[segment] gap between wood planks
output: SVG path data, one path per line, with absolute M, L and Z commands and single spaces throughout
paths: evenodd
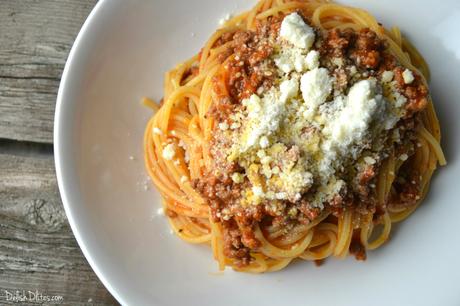
M 49 143 L 39 143 L 27 141 L 22 141 L 14 140 L 10 139 L 0 138 L 0 154 L 5 154 L 21 156 L 46 156 L 53 155 L 53 144 Z

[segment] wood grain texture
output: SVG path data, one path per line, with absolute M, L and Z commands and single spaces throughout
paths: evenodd
M 52 155 L 46 153 L 46 150 L 29 150 L 27 154 L 13 155 L 9 154 L 0 154 L 0 296 L 5 294 L 5 289 L 10 292 L 36 290 L 42 294 L 50 296 L 54 295 L 63 296 L 63 305 L 116 305 L 117 303 L 99 281 L 82 254 L 69 227 L 60 199 L 57 187 Z M 19 305 L 15 302 L 7 302 L 5 297 L 0 297 L 0 305 Z
M 56 181 L 51 143 L 55 101 L 61 75 L 68 53 L 81 26 L 97 0 L 0 0 L 0 305 L 52 305 L 56 303 L 6 301 L 5 292 L 24 294 L 33 291 L 48 296 L 63 296 L 60 305 L 114 305 L 118 304 L 97 278 L 82 254 L 70 229 L 61 203 Z
M 0 138 L 5 138 L 38 142 L 52 142 L 53 121 L 55 101 L 61 75 L 68 53 L 81 26 L 97 0 L 0 0 Z

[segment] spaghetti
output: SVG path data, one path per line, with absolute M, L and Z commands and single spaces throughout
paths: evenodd
M 388 239 L 392 224 L 406 218 L 416 209 L 427 193 L 431 177 L 437 165 L 446 164 L 440 144 L 440 128 L 427 87 L 429 69 L 423 58 L 396 28 L 386 30 L 368 13 L 363 10 L 318 0 L 312 1 L 262 0 L 251 10 L 229 20 L 210 37 L 200 53 L 166 73 L 161 107 L 147 98 L 143 101 L 156 111 L 146 126 L 144 139 L 145 161 L 148 172 L 163 198 L 163 205 L 170 224 L 176 235 L 188 242 L 209 244 L 221 270 L 228 265 L 239 271 L 256 273 L 280 270 L 296 258 L 319 261 L 331 256 L 342 258 L 353 252 L 358 259 L 365 259 L 365 251 L 378 248 Z M 252 114 L 267 115 L 261 107 L 271 107 L 267 100 L 273 90 L 284 87 L 281 78 L 299 83 L 306 104 L 309 78 L 321 74 L 321 69 L 332 75 L 330 88 L 317 106 L 308 106 L 301 122 L 311 122 L 301 130 L 311 135 L 325 135 L 314 122 L 323 111 L 332 112 L 332 95 L 344 115 L 348 100 L 362 85 L 373 89 L 377 79 L 383 90 L 365 103 L 386 103 L 387 95 L 394 105 L 401 104 L 397 118 L 388 111 L 386 123 L 367 123 L 364 135 L 375 133 L 367 145 L 358 146 L 358 140 L 341 151 L 337 148 L 330 160 L 325 157 L 326 143 L 334 141 L 334 128 L 351 129 L 338 120 L 319 124 L 320 128 L 330 125 L 330 140 L 321 137 L 314 149 L 303 149 L 304 140 L 281 123 L 272 128 L 278 117 L 270 117 L 267 124 Z M 289 66 L 284 55 L 295 56 L 293 42 L 281 42 L 284 31 L 286 37 L 299 34 L 298 29 L 314 30 L 304 35 L 299 48 L 309 48 L 321 56 L 317 63 L 311 62 Z M 284 99 L 280 113 L 288 119 L 297 116 L 301 95 L 296 88 L 295 93 L 278 96 L 273 105 Z M 327 160 L 334 170 L 305 172 L 299 165 L 325 164 Z M 287 17 L 297 28 L 289 32 Z M 324 187 L 332 181 L 336 184 L 333 191 Z M 263 127 L 268 131 L 266 135 L 254 134 Z M 352 132 L 354 140 L 360 132 L 358 125 Z M 297 178 L 285 185 L 283 179 Z M 296 186 L 299 174 L 303 185 Z M 272 162 L 263 164 L 264 157 Z M 301 58 L 309 58 L 304 51 Z M 334 166 L 335 158 L 341 165 Z M 309 43 L 312 34 L 316 39 Z M 246 143 L 235 145 L 245 139 Z M 383 124 L 392 125 L 383 129 Z

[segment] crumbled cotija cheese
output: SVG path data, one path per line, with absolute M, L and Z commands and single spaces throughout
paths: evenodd
M 172 160 L 174 157 L 176 152 L 173 144 L 169 144 L 165 146 L 162 152 L 162 156 L 167 160 Z
M 242 183 L 244 180 L 244 175 L 240 173 L 239 173 L 236 172 L 231 175 L 231 180 L 232 178 L 233 182 L 238 183 Z
M 247 122 L 247 127 L 243 135 L 243 139 L 241 149 L 243 153 L 258 143 L 260 137 L 269 135 L 278 129 L 285 107 L 285 99 L 292 93 L 292 88 L 287 88 L 287 92 L 284 92 L 283 99 L 281 99 L 281 93 L 275 88 L 273 88 L 264 95 L 262 99 L 253 93 L 249 99 L 243 100 L 243 105 L 247 108 L 249 122 Z
M 411 70 L 407 69 L 406 68 L 402 74 L 403 78 L 405 84 L 409 84 L 413 82 L 414 80 L 415 79 L 413 74 Z
M 308 68 L 309 69 L 311 70 L 317 68 L 319 65 L 319 52 L 315 50 L 312 50 L 306 55 L 305 62 Z
M 311 47 L 315 39 L 315 34 L 312 28 L 306 24 L 300 15 L 296 13 L 292 13 L 283 19 L 280 30 L 280 36 L 296 47 L 301 48 L 307 49 Z
M 153 129 L 153 133 L 158 135 L 162 135 L 163 134 L 161 129 L 157 128 L 159 127 L 154 127 Z
M 229 20 L 231 19 L 232 15 L 229 13 L 226 14 L 226 15 L 221 18 L 220 18 L 218 23 L 222 26 L 223 25 Z
M 324 68 L 316 68 L 310 71 L 309 71 L 302 75 L 301 80 L 301 86 L 300 84 L 303 99 L 307 108 L 304 115 L 307 119 L 312 119 L 318 107 L 319 106 L 326 101 L 326 99 L 330 94 L 332 90 L 332 79 L 329 75 L 328 70 Z
M 278 55 L 274 59 L 276 66 L 283 72 L 287 74 L 295 70 L 297 72 L 301 72 L 307 69 L 313 69 L 317 67 L 319 63 L 319 53 L 314 50 L 308 52 L 315 40 L 315 34 L 312 28 L 304 22 L 302 18 L 297 13 L 293 13 L 285 17 L 281 25 L 280 34 L 280 38 L 290 44 L 289 46 L 282 48 Z
M 387 83 L 391 82 L 393 79 L 394 75 L 393 71 L 384 71 L 382 74 L 381 78 L 382 82 Z
M 287 74 L 293 71 L 300 72 L 304 70 L 306 65 L 306 58 L 302 49 L 293 47 L 291 48 L 284 48 L 280 53 L 280 54 L 275 57 L 274 61 L 277 67 L 283 72 Z
M 323 131 L 325 137 L 321 146 L 324 157 L 320 162 L 321 177 L 323 182 L 327 182 L 334 173 L 335 164 L 337 160 L 350 157 L 355 158 L 366 139 L 372 137 L 370 129 L 370 125 L 374 119 L 385 120 L 388 116 L 385 112 L 387 103 L 383 97 L 376 92 L 376 79 L 367 79 L 358 82 L 352 86 L 346 99 L 345 106 L 336 114 L 334 119 L 327 122 Z M 389 123 L 382 126 L 390 125 L 393 123 Z M 352 149 L 356 145 L 358 149 Z
M 219 123 L 219 129 L 224 130 L 228 130 L 229 126 L 227 122 L 221 122 L 223 123 Z
M 269 146 L 269 142 L 268 137 L 264 136 L 263 135 L 260 139 L 259 144 L 261 148 L 267 148 Z
M 287 100 L 297 95 L 299 87 L 299 83 L 298 80 L 294 79 L 289 79 L 291 80 L 284 80 L 280 85 L 280 100 L 285 103 Z
M 350 90 L 347 99 L 346 107 L 342 110 L 335 120 L 329 123 L 325 130 L 326 133 L 330 133 L 330 136 L 332 144 L 341 151 L 345 151 L 351 143 L 355 143 L 363 139 L 368 129 L 369 125 L 375 113 L 379 110 L 382 103 L 385 103 L 382 96 L 375 93 L 375 82 L 370 80 L 362 80 L 355 84 Z
M 376 160 L 373 158 L 369 156 L 366 156 L 365 158 L 364 156 L 364 160 L 366 163 L 371 165 L 376 163 Z

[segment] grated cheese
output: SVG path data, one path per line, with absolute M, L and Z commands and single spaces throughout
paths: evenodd
M 393 71 L 384 71 L 379 80 L 368 77 L 368 73 L 359 73 L 356 66 L 345 66 L 345 62 L 340 58 L 332 58 L 332 64 L 348 71 L 352 77 L 350 81 L 351 87 L 346 94 L 334 87 L 339 81 L 325 68 L 320 66 L 320 53 L 316 50 L 310 50 L 315 39 L 315 34 L 296 12 L 285 17 L 281 25 L 279 47 L 271 58 L 278 69 L 275 85 L 270 88 L 258 87 L 257 93 L 242 101 L 242 109 L 230 116 L 232 122 L 231 126 L 219 125 L 222 130 L 231 130 L 232 144 L 227 156 L 227 160 L 236 162 L 244 169 L 244 173 L 234 173 L 229 176 L 236 183 L 243 183 L 246 176 L 250 184 L 243 190 L 245 205 L 263 203 L 264 199 L 269 200 L 274 210 L 278 211 L 277 203 L 284 201 L 297 202 L 305 195 L 311 206 L 323 208 L 325 202 L 330 201 L 347 186 L 340 176 L 343 170 L 359 161 L 371 165 L 376 164 L 381 157 L 365 151 L 374 145 L 382 145 L 386 138 L 382 137 L 382 132 L 393 128 L 398 120 L 403 116 L 403 106 L 407 99 L 398 92 Z M 401 135 L 394 132 L 387 135 L 396 139 Z M 313 187 L 315 193 L 307 193 Z

